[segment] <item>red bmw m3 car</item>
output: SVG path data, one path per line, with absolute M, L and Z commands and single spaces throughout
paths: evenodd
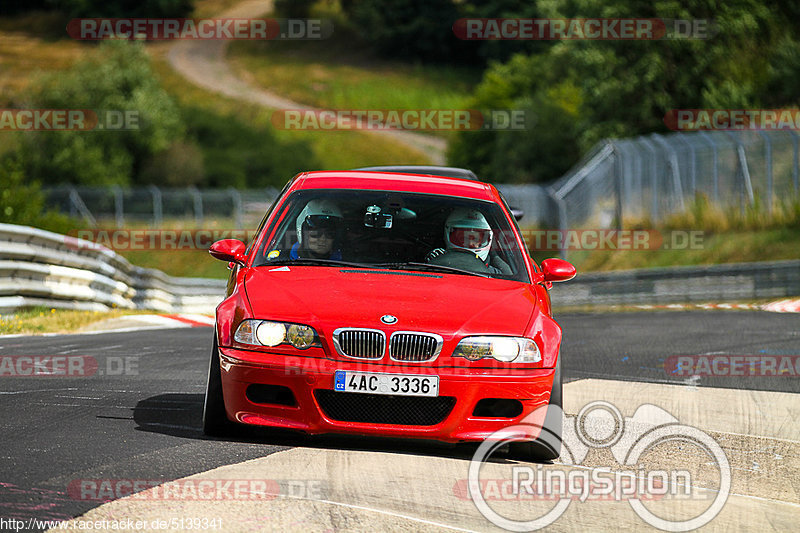
M 215 242 L 209 252 L 231 266 L 227 296 L 216 309 L 216 323 L 203 416 L 204 432 L 222 437 L 238 424 L 284 428 L 310 434 L 337 433 L 431 439 L 449 442 L 480 441 L 498 430 L 517 423 L 542 406 L 561 406 L 561 329 L 552 318 L 548 291 L 553 283 L 574 277 L 575 267 L 556 258 L 543 261 L 540 268 L 529 256 L 512 211 L 494 186 L 467 177 L 468 170 L 409 168 L 305 172 L 294 177 L 271 206 L 250 245 L 231 239 Z M 546 429 L 559 437 L 556 446 L 537 435 L 516 444 L 518 453 L 537 458 L 557 458 L 560 449 L 560 408 Z

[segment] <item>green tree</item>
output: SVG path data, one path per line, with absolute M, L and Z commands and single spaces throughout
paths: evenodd
M 129 184 L 139 173 L 144 163 L 156 154 L 168 149 L 171 144 L 182 139 L 184 135 L 184 126 L 177 107 L 169 95 L 161 88 L 152 71 L 149 58 L 141 43 L 119 40 L 102 42 L 88 57 L 64 73 L 49 75 L 42 80 L 33 97 L 35 107 L 53 109 L 94 109 L 103 121 L 109 112 L 134 112 L 138 120 L 135 128 L 126 130 L 60 131 L 48 131 L 29 134 L 23 147 L 28 175 L 45 183 L 67 182 L 86 185 Z
M 462 132 L 451 149 L 451 163 L 470 167 L 483 172 L 494 172 L 492 179 L 502 180 L 526 178 L 531 181 L 553 181 L 595 143 L 606 137 L 630 136 L 667 129 L 662 119 L 670 109 L 716 107 L 724 108 L 796 106 L 800 95 L 800 37 L 790 9 L 773 9 L 755 0 L 734 0 L 723 5 L 703 0 L 694 0 L 680 4 L 667 0 L 600 3 L 590 0 L 574 0 L 568 4 L 539 3 L 545 17 L 553 18 L 613 18 L 714 19 L 717 33 L 710 39 L 671 39 L 639 41 L 558 41 L 541 53 L 517 54 L 505 63 L 493 63 L 487 70 L 470 107 L 485 109 L 504 107 L 511 109 L 531 109 L 538 117 L 533 128 L 522 132 Z M 516 168 L 501 172 L 503 162 Z

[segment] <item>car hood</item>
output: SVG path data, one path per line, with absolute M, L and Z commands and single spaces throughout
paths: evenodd
M 314 266 L 285 267 L 260 267 L 248 269 L 244 281 L 247 296 L 255 317 L 310 324 L 327 333 L 339 327 L 358 327 L 435 332 L 444 336 L 488 333 L 523 336 L 536 308 L 536 297 L 532 286 L 524 283 L 465 275 L 395 271 L 382 271 Z M 386 313 L 398 317 L 397 323 L 387 328 L 379 319 Z

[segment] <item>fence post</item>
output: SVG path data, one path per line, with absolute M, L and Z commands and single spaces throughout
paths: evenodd
M 732 138 L 737 147 L 737 177 L 741 178 L 740 195 L 740 206 L 742 217 L 745 214 L 744 199 L 746 193 L 751 207 L 755 202 L 753 189 L 748 167 L 745 149 L 740 137 L 738 138 L 731 132 L 724 132 Z
M 70 213 L 72 217 L 78 211 L 90 225 L 93 228 L 97 226 L 97 223 L 95 218 L 86 206 L 77 190 L 74 186 L 67 186 L 69 191 L 70 207 Z
M 616 199 L 615 206 L 615 216 L 617 220 L 616 226 L 618 231 L 622 231 L 623 220 L 622 222 L 623 212 L 623 173 L 621 156 L 621 152 L 618 146 L 611 140 L 606 141 L 612 150 L 612 156 L 614 159 L 614 175 Z
M 159 188 L 154 185 L 150 185 L 148 188 L 152 196 L 153 200 L 153 227 L 161 227 L 163 220 L 163 213 L 162 196 Z
M 230 187 L 228 190 L 233 202 L 235 223 L 236 225 L 236 229 L 242 229 L 244 224 L 243 223 L 243 209 L 241 195 L 239 191 L 235 187 Z
M 567 260 L 568 252 L 566 245 L 566 239 L 568 228 L 566 202 L 555 193 L 552 198 L 556 201 L 558 215 L 560 238 L 559 240 L 561 244 L 559 252 L 559 255 L 562 260 Z
M 716 144 L 713 139 L 713 136 L 704 131 L 699 131 L 700 136 L 710 144 L 712 148 L 712 164 L 713 186 L 713 200 L 715 204 L 719 205 L 719 186 L 718 163 L 718 149 Z
M 115 216 L 116 224 L 117 228 L 122 228 L 124 225 L 124 216 L 123 193 L 122 188 L 118 185 L 113 185 L 112 190 L 114 195 L 115 205 Z
M 696 197 L 696 152 L 693 144 L 686 139 L 687 134 L 676 134 L 674 136 L 687 146 L 689 150 L 690 160 L 690 169 L 689 173 L 690 183 L 690 187 L 692 198 Z
M 766 196 L 767 206 L 766 204 L 768 218 L 771 218 L 772 214 L 773 190 L 773 179 L 772 156 L 772 142 L 768 135 L 762 131 L 758 131 L 759 135 L 764 139 L 765 145 L 765 162 L 767 178 L 767 191 Z
M 658 187 L 657 178 L 657 164 L 656 159 L 657 155 L 657 151 L 652 142 L 644 137 L 640 137 L 639 140 L 645 147 L 651 155 L 650 165 L 651 181 L 652 204 L 651 211 L 652 209 L 651 217 L 653 221 L 657 221 L 659 217 Z
M 791 130 L 787 130 L 791 136 L 793 140 L 793 162 L 792 173 L 794 188 L 796 195 L 800 190 L 799 173 L 798 171 L 799 169 L 798 152 L 800 148 L 798 140 L 798 135 L 795 131 Z
M 187 188 L 193 198 L 193 203 L 195 218 L 195 222 L 198 227 L 202 226 L 203 218 L 203 206 L 202 197 L 198 189 L 194 185 Z
M 671 171 L 673 182 L 673 187 L 674 193 L 677 198 L 679 205 L 679 210 L 684 212 L 685 208 L 682 187 L 678 164 L 677 151 L 661 136 L 655 133 L 650 136 L 665 148 L 666 151 L 670 154 L 668 160 Z

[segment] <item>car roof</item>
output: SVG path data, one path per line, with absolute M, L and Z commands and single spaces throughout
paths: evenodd
M 290 189 L 346 189 L 379 190 L 436 194 L 455 196 L 498 202 L 500 201 L 496 191 L 491 185 L 476 180 L 427 174 L 404 173 L 364 170 L 345 170 L 343 171 L 315 171 L 305 172 L 297 175 Z
M 377 166 L 358 168 L 353 170 L 401 173 L 454 177 L 465 179 L 478 180 L 474 172 L 468 169 L 453 167 L 423 165 L 392 165 L 388 166 Z

